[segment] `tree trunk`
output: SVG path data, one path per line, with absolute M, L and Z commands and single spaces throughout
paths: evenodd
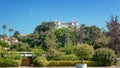
M 84 62 L 84 58 L 81 59 L 81 64 L 85 63 Z

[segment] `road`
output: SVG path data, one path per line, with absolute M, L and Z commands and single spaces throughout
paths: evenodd
M 20 67 L 0 67 L 1 68 L 77 68 L 75 67 L 29 67 L 24 66 Z M 87 67 L 90 68 L 120 68 L 120 67 L 114 66 L 110 66 L 112 67 Z

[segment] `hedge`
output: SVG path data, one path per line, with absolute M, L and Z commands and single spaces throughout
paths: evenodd
M 48 67 L 49 66 L 75 66 L 76 64 L 80 64 L 80 61 L 75 61 L 69 60 L 65 60 L 63 61 L 48 61 L 49 63 Z M 97 63 L 98 62 L 86 60 L 83 62 L 85 63 L 89 66 L 98 66 Z
M 34 66 L 39 66 L 44 67 L 48 65 L 49 64 L 45 57 L 44 57 L 38 56 L 40 57 L 35 58 L 33 61 Z
M 54 60 L 78 60 L 78 57 L 74 55 L 70 54 L 71 55 L 66 55 L 58 56 L 57 59 Z
M 21 66 L 21 60 L 14 60 L 9 58 L 7 59 L 0 59 L 0 67 L 16 67 Z
M 50 66 L 75 66 L 76 64 L 80 64 L 80 60 L 74 60 L 76 61 L 68 60 L 63 60 L 57 61 L 53 60 L 51 61 L 47 61 L 47 63 L 45 63 L 46 61 L 46 59 L 44 63 L 42 59 L 42 62 L 38 62 L 39 60 L 37 62 L 33 62 L 37 64 L 37 65 L 34 64 L 34 66 L 38 66 L 38 65 L 44 67 L 45 66 L 49 67 Z M 87 60 L 85 60 L 84 63 L 85 63 L 89 66 L 98 66 L 97 63 L 98 62 Z M 40 65 L 43 64 L 45 65 Z

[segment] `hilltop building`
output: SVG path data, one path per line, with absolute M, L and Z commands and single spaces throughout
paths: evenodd
M 10 45 L 17 43 L 19 41 L 15 38 L 2 38 L 2 35 L 0 35 L 0 40 L 2 40 L 6 42 Z
M 55 24 L 55 28 L 57 29 L 62 28 L 73 28 L 78 26 L 78 25 L 77 21 L 65 22 L 61 22 L 57 20 L 52 22 L 56 23 Z

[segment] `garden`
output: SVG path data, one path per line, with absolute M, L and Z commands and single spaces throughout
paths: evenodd
M 43 22 L 39 25 L 37 26 L 33 32 L 33 33 L 26 35 L 21 35 L 19 31 L 14 31 L 13 29 L 9 29 L 9 32 L 12 34 L 8 37 L 6 33 L 5 35 L 6 28 L 7 30 L 7 25 L 5 24 L 3 25 L 4 33 L 3 35 L 0 35 L 1 40 L 0 41 L 0 67 L 17 67 L 21 66 L 23 57 L 24 58 L 26 58 L 17 53 L 18 52 L 33 52 L 34 54 L 32 57 L 32 61 L 31 65 L 35 67 L 41 66 L 39 67 L 64 66 L 74 66 L 77 64 L 87 64 L 87 66 L 93 66 L 91 67 L 98 66 L 105 66 L 120 65 L 120 62 L 117 62 L 117 57 L 119 57 L 120 51 L 119 49 L 120 45 L 119 46 L 120 38 L 117 36 L 120 36 L 119 30 L 118 25 L 119 27 L 119 23 L 116 17 L 115 18 L 113 17 L 110 22 L 107 23 L 108 32 L 96 26 L 86 26 L 85 24 L 81 24 L 79 28 L 75 27 L 55 29 L 55 25 L 54 22 Z M 18 42 L 14 42 L 17 38 Z M 8 42 L 8 41 L 11 43 L 10 45 Z M 13 36 L 12 33 L 12 31 L 13 32 Z

